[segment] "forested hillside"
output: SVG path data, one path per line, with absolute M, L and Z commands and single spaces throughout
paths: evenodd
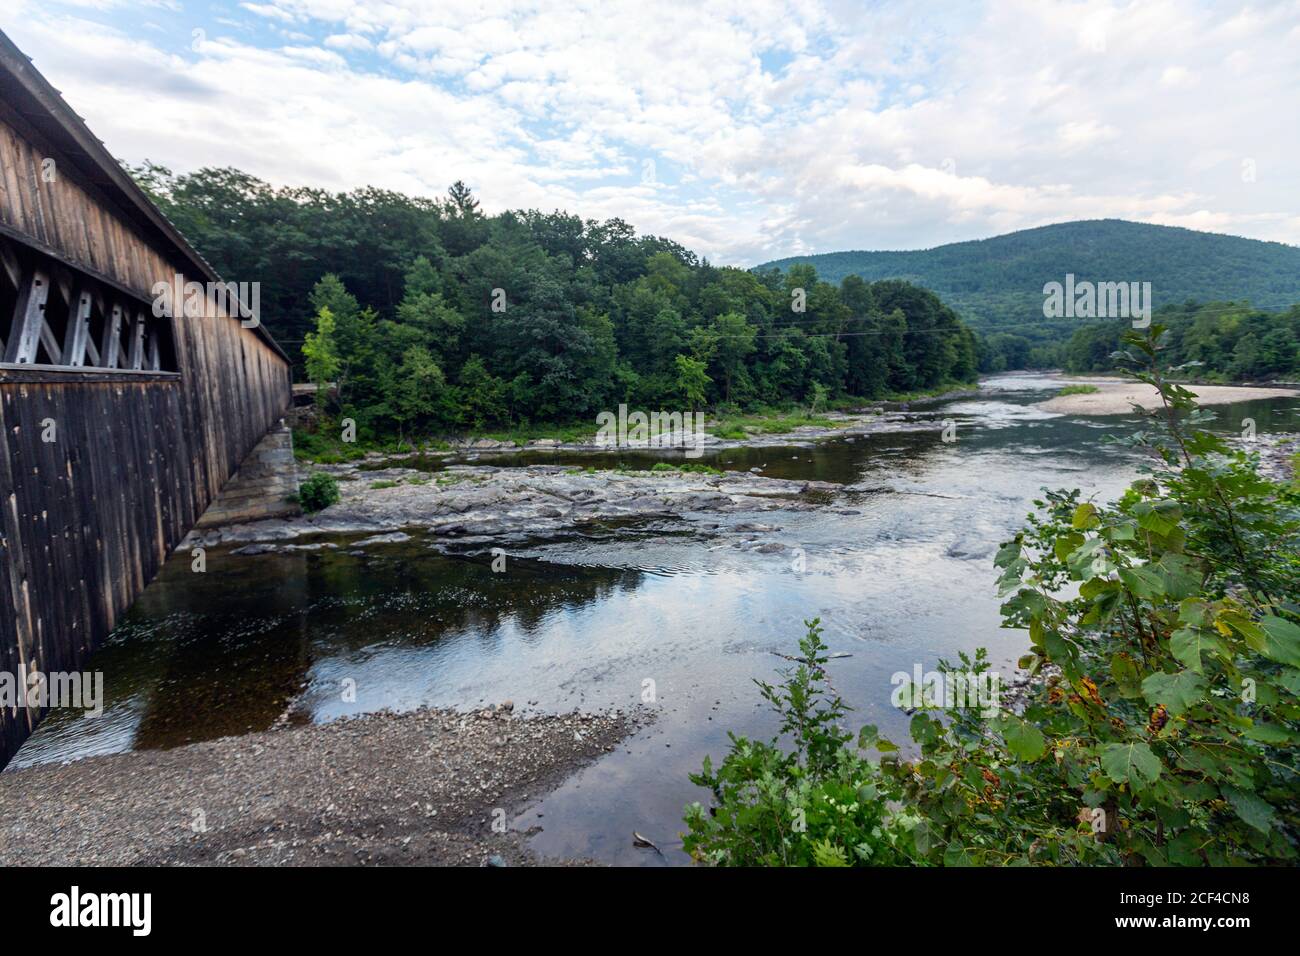
M 820 281 L 809 266 L 765 274 L 712 266 L 671 240 L 637 234 L 623 221 L 593 222 L 561 212 L 516 211 L 488 217 L 459 182 L 442 201 L 423 200 L 369 188 L 342 195 L 304 189 L 276 189 L 236 170 L 206 170 L 180 177 L 151 165 L 134 172 L 171 218 L 226 279 L 262 282 L 262 319 L 313 380 L 339 383 L 335 412 L 351 416 L 371 436 L 513 425 L 520 422 L 581 422 L 622 402 L 648 409 L 768 407 L 922 391 L 974 379 L 978 363 L 976 338 L 933 293 L 901 281 L 868 283 L 851 276 L 838 286 Z
M 869 281 L 899 277 L 933 290 L 967 322 L 987 338 L 992 364 L 1011 368 L 1057 366 L 1064 360 L 1060 347 L 1079 327 L 1079 320 L 1046 320 L 1043 315 L 1043 285 L 1072 273 L 1080 280 L 1150 282 L 1155 307 L 1195 301 L 1236 301 L 1269 311 L 1283 310 L 1300 301 L 1300 248 L 1284 244 L 1118 220 L 1093 220 L 1061 223 L 982 240 L 950 244 L 926 250 L 889 252 L 855 251 L 780 259 L 760 267 L 786 269 L 795 264 L 812 264 L 824 280 L 836 282 L 853 273 Z
M 1208 381 L 1243 381 L 1300 380 L 1300 304 L 1280 314 L 1262 312 L 1247 305 L 1228 302 L 1168 306 L 1158 311 L 1154 320 L 1166 326 L 1164 360 L 1175 367 L 1195 363 L 1181 370 L 1181 374 Z M 1120 347 L 1121 336 L 1131 326 L 1124 322 L 1111 322 L 1078 327 L 1065 349 L 1064 367 L 1071 372 L 1111 371 L 1115 366 L 1111 354 Z

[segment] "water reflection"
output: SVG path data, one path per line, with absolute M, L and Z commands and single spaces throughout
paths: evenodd
M 366 710 L 466 703 L 468 662 L 509 652 L 507 634 L 522 645 L 539 645 L 553 615 L 569 613 L 638 585 L 639 573 L 618 568 L 560 567 L 526 559 L 509 559 L 509 574 L 494 574 L 489 561 L 440 555 L 418 542 L 359 556 L 336 550 L 245 556 L 210 551 L 206 573 L 193 573 L 188 556 L 174 555 L 89 664 L 105 673 L 105 714 L 91 721 L 70 712 L 53 712 L 13 760 L 13 766 L 133 749 L 162 748 L 269 728 L 278 720 L 318 720 Z M 343 678 L 356 681 L 356 700 L 344 700 Z

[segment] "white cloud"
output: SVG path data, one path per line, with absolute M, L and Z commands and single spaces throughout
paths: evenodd
M 323 43 L 328 47 L 340 50 L 355 50 L 368 51 L 373 50 L 373 43 L 365 37 L 356 34 L 345 33 L 328 36 Z
M 1297 242 L 1300 199 L 1289 171 L 1300 145 L 1299 112 L 1300 3 L 1208 4 L 1192 0 L 1014 0 L 934 11 L 923 4 L 890 3 L 869 7 L 819 0 L 719 0 L 715 3 L 522 0 L 272 0 L 240 4 L 258 28 L 221 34 L 211 23 L 197 53 L 139 39 L 110 8 L 78 19 L 15 17 L 14 37 L 120 157 L 149 157 L 180 169 L 232 164 L 279 183 L 345 188 L 368 184 L 438 195 L 457 177 L 472 183 L 488 209 L 536 206 L 626 219 L 642 229 L 671 236 L 718 261 L 748 263 L 801 250 L 927 246 L 1065 219 L 1118 216 Z M 274 38 L 269 23 L 294 24 L 292 46 Z M 654 183 L 641 181 L 646 162 L 654 162 Z M 111 8 L 117 0 L 78 0 Z
M 292 23 L 296 19 L 293 15 L 275 4 L 240 3 L 241 8 L 262 17 Z

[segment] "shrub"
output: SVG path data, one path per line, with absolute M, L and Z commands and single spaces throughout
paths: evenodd
M 795 749 L 783 753 L 777 738 L 765 743 L 730 734 L 731 749 L 715 774 L 707 756 L 700 774 L 691 775 L 691 781 L 712 791 L 714 807 L 707 811 L 697 802 L 687 808 L 684 848 L 695 860 L 716 865 L 804 865 L 841 866 L 892 863 L 899 859 L 884 825 L 885 807 L 877 782 L 880 776 L 866 757 L 847 745 L 853 737 L 839 725 L 849 709 L 829 685 L 824 667 L 828 659 L 818 620 L 812 620 L 799 646 L 803 656 L 778 687 L 756 680 L 763 696 L 782 719 L 780 733 L 790 735 Z M 861 741 L 870 744 L 875 740 L 865 732 Z
M 1157 361 L 1162 328 L 1154 324 L 1145 336 L 1127 332 L 1121 359 L 1138 367 L 1135 377 L 1160 391 L 1162 434 L 1133 436 L 1159 463 L 1109 507 L 1079 501 L 1079 491 L 1048 491 L 1022 531 L 998 550 L 1004 626 L 1026 630 L 1032 649 L 1019 663 L 1037 677 L 1022 713 L 922 707 L 912 718 L 910 733 L 920 752 L 912 761 L 884 760 L 874 769 L 822 718 L 810 725 L 818 756 L 799 759 L 736 737 L 719 773 L 691 778 L 711 788 L 720 809 L 710 819 L 697 806 L 687 809 L 688 849 L 712 863 L 882 862 L 895 857 L 922 864 L 1169 865 L 1261 864 L 1295 861 L 1300 837 L 1300 781 L 1294 757 L 1300 738 L 1300 640 L 1300 493 L 1258 475 L 1258 457 L 1232 450 L 1218 437 L 1188 428 L 1205 419 L 1189 391 L 1164 379 Z M 789 814 L 841 778 L 879 796 L 872 808 L 862 800 L 816 852 L 787 836 Z M 781 701 L 790 714 L 806 714 L 824 657 L 810 631 L 802 670 Z M 847 832 L 872 834 L 869 854 L 849 854 L 835 837 Z M 812 752 L 798 721 L 786 720 L 802 751 Z M 866 727 L 857 745 L 891 749 Z M 962 662 L 967 671 L 987 667 L 979 654 Z M 837 718 L 843 711 L 833 703 L 814 712 Z
M 337 480 L 332 475 L 322 472 L 315 472 L 300 484 L 297 501 L 307 513 L 315 513 L 339 501 L 340 492 Z
M 1097 386 L 1086 384 L 1072 384 L 1059 389 L 1058 396 L 1066 396 L 1078 394 L 1094 394 L 1100 391 Z

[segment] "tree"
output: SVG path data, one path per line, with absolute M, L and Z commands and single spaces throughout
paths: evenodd
M 457 356 L 465 320 L 464 316 L 446 303 L 441 293 L 442 279 L 429 260 L 422 256 L 415 260 L 405 278 L 405 295 L 397 311 L 397 322 L 413 332 L 418 344 L 443 360 Z
M 303 351 L 308 379 L 319 387 L 317 402 L 325 392 L 326 386 L 337 379 L 341 365 L 336 342 L 334 338 L 335 326 L 334 317 L 328 306 L 322 306 L 318 313 L 315 331 L 307 334 L 303 346 Z
M 437 202 L 367 187 L 344 193 L 272 186 L 235 169 L 211 169 L 179 176 L 150 163 L 135 172 L 142 184 L 227 278 L 262 281 L 264 321 L 312 380 L 333 382 L 330 413 L 354 417 L 367 438 L 422 429 L 480 428 L 529 421 L 582 421 L 623 401 L 647 409 L 720 404 L 739 407 L 824 404 L 837 395 L 878 396 L 975 377 L 977 344 L 952 313 L 930 293 L 904 282 L 868 283 L 850 275 L 839 287 L 820 281 L 811 267 L 759 272 L 714 266 L 667 238 L 637 234 L 624 220 L 590 221 L 559 211 L 518 210 L 487 216 L 470 188 L 460 180 Z M 1254 334 L 1256 372 L 1294 361 L 1297 342 L 1261 325 L 1241 325 Z M 1229 356 L 1244 331 L 1214 328 Z
M 443 205 L 443 218 L 440 231 L 445 249 L 453 256 L 462 256 L 471 252 L 487 240 L 489 233 L 488 224 L 479 209 L 479 204 L 465 184 L 458 179 L 450 188 L 447 200 Z
M 676 376 L 675 381 L 676 388 L 688 405 L 688 410 L 692 411 L 699 405 L 704 403 L 707 389 L 711 382 L 707 374 L 705 363 L 685 355 L 678 355 L 675 359 Z
M 391 416 L 398 426 L 399 436 L 403 436 L 408 430 L 429 422 L 440 409 L 440 403 L 445 387 L 445 377 L 430 353 L 419 345 L 407 350 L 396 373 L 391 402 Z

